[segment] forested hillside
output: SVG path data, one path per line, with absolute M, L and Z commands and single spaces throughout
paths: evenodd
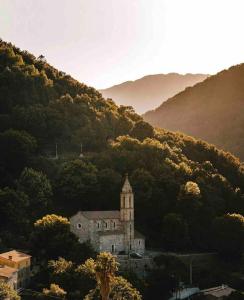
M 129 81 L 110 87 L 106 89 L 100 90 L 104 97 L 108 98 L 112 98 L 117 104 L 133 106 L 137 113 L 143 113 L 149 110 L 153 109 L 157 107 L 164 101 L 178 93 L 186 88 L 204 80 L 209 75 L 201 74 L 186 74 L 184 75 L 176 73 L 170 73 L 168 74 L 162 74 L 148 75 L 134 81 Z
M 244 108 L 244 64 L 240 64 L 232 67 L 206 79 L 206 80 L 180 93 L 163 103 L 157 109 L 148 112 L 144 115 L 144 119 L 153 125 L 175 131 L 179 131 L 204 140 L 232 153 L 237 156 L 242 160 L 244 159 Z
M 34 222 L 50 212 L 68 217 L 78 210 L 114 209 L 119 207 L 119 194 L 124 174 L 128 172 L 135 192 L 136 226 L 145 234 L 149 247 L 157 247 L 172 250 L 185 250 L 189 249 L 208 250 L 215 249 L 213 225 L 216 217 L 228 213 L 244 213 L 244 169 L 237 158 L 206 143 L 184 135 L 155 129 L 147 123 L 130 108 L 123 106 L 117 107 L 113 101 L 104 99 L 101 94 L 94 89 L 78 82 L 68 75 L 50 66 L 42 55 L 38 58 L 7 43 L 0 42 L 0 171 L 0 209 L 1 235 L 0 246 L 1 250 L 13 247 L 31 249 L 32 245 L 31 241 Z M 84 157 L 79 159 L 80 143 L 83 143 Z M 59 158 L 54 160 L 54 150 L 57 142 Z M 57 257 L 65 254 L 55 253 Z M 201 89 L 202 83 L 196 89 Z

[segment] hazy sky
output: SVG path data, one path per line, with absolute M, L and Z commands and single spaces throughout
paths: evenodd
M 124 81 L 138 78 L 148 74 L 175 72 L 186 73 L 190 72 L 199 73 L 214 73 L 235 64 L 244 62 L 244 40 L 243 36 L 244 24 L 244 0 L 82 0 L 0 0 L 0 38 L 13 43 L 20 48 L 28 50 L 38 56 L 42 53 L 51 65 L 64 71 L 79 80 L 97 88 L 103 88 Z

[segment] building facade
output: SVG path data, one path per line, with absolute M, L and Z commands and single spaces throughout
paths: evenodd
M 0 282 L 1 280 L 3 281 L 9 285 L 12 289 L 17 290 L 17 276 L 18 270 L 14 268 L 9 267 L 1 264 L 0 267 Z
M 31 256 L 21 252 L 14 250 L 11 251 L 3 253 L 0 254 L 0 265 L 12 268 L 16 270 L 17 270 L 17 289 L 22 288 L 27 286 L 30 280 L 30 272 L 31 260 Z
M 70 218 L 71 231 L 78 237 L 81 243 L 89 241 L 95 250 L 99 252 L 105 251 L 117 254 L 128 254 L 134 252 L 141 254 L 144 254 L 145 248 L 145 237 L 134 229 L 134 195 L 127 175 L 120 195 L 120 211 L 80 211 L 75 215 Z

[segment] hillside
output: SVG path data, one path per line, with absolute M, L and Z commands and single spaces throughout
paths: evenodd
M 175 131 L 180 131 L 193 136 L 200 138 L 216 145 L 221 148 L 234 154 L 244 160 L 244 133 L 243 129 L 244 123 L 244 64 L 240 64 L 232 67 L 206 79 L 206 80 L 176 95 L 160 105 L 157 109 L 148 112 L 143 116 L 145 120 L 154 125 L 160 127 Z
M 158 106 L 164 101 L 178 93 L 183 90 L 187 87 L 192 86 L 199 82 L 204 80 L 209 75 L 201 74 L 189 74 L 183 75 L 175 73 L 171 73 L 167 74 L 159 74 L 146 76 L 137 80 L 133 81 L 128 81 L 111 87 L 100 91 L 105 98 L 112 98 L 116 103 L 120 105 L 133 106 L 137 113 L 143 113 L 149 110 L 153 109 Z
M 50 66 L 41 55 L 38 59 L 26 51 L 22 51 L 9 43 L 1 42 L 0 47 L 0 226 L 0 250 L 12 247 L 28 249 L 32 246 L 30 240 L 34 221 L 49 213 L 56 213 L 68 217 L 79 210 L 117 209 L 119 205 L 119 195 L 124 175 L 128 171 L 135 194 L 136 226 L 146 237 L 148 245 L 173 250 L 197 249 L 205 251 L 214 249 L 214 239 L 210 234 L 215 218 L 228 212 L 244 213 L 243 195 L 244 185 L 244 170 L 238 159 L 228 153 L 219 150 L 214 146 L 188 136 L 164 130 L 155 130 L 130 108 L 117 106 L 112 100 L 105 100 L 99 92 L 94 89 L 76 81 L 70 76 Z M 165 228 L 170 227 L 175 228 L 173 224 L 167 221 L 167 215 L 172 222 L 172 212 L 174 221 L 179 222 L 181 230 L 174 235 L 169 243 L 165 233 Z M 58 146 L 58 159 L 53 158 L 56 142 Z M 83 144 L 84 158 L 79 158 L 81 142 Z M 206 83 L 197 85 L 200 89 Z M 212 82 L 212 77 L 205 82 Z

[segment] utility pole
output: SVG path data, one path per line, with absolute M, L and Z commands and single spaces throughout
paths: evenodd
M 193 259 L 191 257 L 190 259 L 190 263 L 189 268 L 190 266 L 190 273 L 189 271 L 190 277 L 190 285 L 192 285 L 193 281 L 193 277 L 192 279 L 193 275 L 192 268 L 192 263 Z
M 83 150 L 82 143 L 81 143 L 80 147 L 81 151 L 80 149 L 80 153 L 79 157 L 82 158 L 84 157 L 83 152 Z
M 58 159 L 58 146 L 56 142 L 56 144 L 55 147 L 56 145 L 55 150 L 55 159 Z

